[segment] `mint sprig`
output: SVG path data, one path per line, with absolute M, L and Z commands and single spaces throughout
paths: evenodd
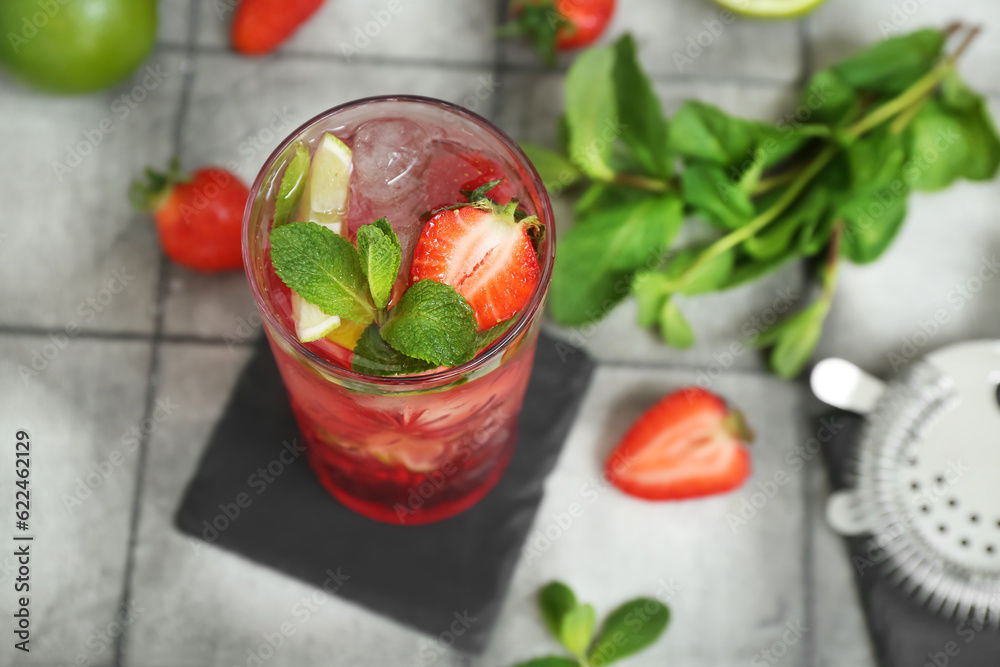
M 400 243 L 388 220 L 384 218 L 358 228 L 356 249 L 350 242 L 328 228 L 309 222 L 294 222 L 271 230 L 271 253 L 275 271 L 287 286 L 328 315 L 368 325 L 354 349 L 352 369 L 360 373 L 376 376 L 390 376 L 420 373 L 442 366 L 458 366 L 474 358 L 477 352 L 492 344 L 509 329 L 517 318 L 511 318 L 479 333 L 472 307 L 453 287 L 433 280 L 422 280 L 410 286 L 390 310 L 388 306 L 402 259 Z
M 610 613 L 595 636 L 595 613 L 592 605 L 579 603 L 574 592 L 566 585 L 557 581 L 544 586 L 539 593 L 539 606 L 546 625 L 555 637 L 574 657 L 549 656 L 520 663 L 514 667 L 586 667 L 590 665 L 607 665 L 642 651 L 655 643 L 666 629 L 670 616 L 669 608 L 657 600 L 650 598 L 639 598 L 628 601 Z
M 554 193 L 576 183 L 586 186 L 576 206 L 576 222 L 561 239 L 549 293 L 552 317 L 562 325 L 583 326 L 604 318 L 625 296 L 638 296 L 640 325 L 658 327 L 665 342 L 679 348 L 691 346 L 695 336 L 674 297 L 729 289 L 759 278 L 793 260 L 815 258 L 823 294 L 766 336 L 772 370 L 783 377 L 796 376 L 809 361 L 832 301 L 837 266 L 843 259 L 860 264 L 875 261 L 889 248 L 904 223 L 909 195 L 915 191 L 937 191 L 961 179 L 982 181 L 994 178 L 1000 168 L 1000 138 L 985 99 L 970 89 L 956 74 L 956 62 L 979 30 L 956 25 L 946 30 L 925 29 L 882 41 L 812 76 L 803 93 L 798 111 L 809 115 L 772 124 L 735 117 L 709 104 L 688 99 L 668 121 L 637 58 L 634 41 L 627 34 L 614 45 L 593 47 L 576 59 L 565 80 L 566 111 L 559 127 L 560 152 L 525 145 L 545 183 Z M 677 234 L 688 216 L 708 222 L 694 234 Z M 944 48 L 952 37 L 958 45 L 949 52 Z

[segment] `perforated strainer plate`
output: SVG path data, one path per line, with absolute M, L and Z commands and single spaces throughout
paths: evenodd
M 869 415 L 858 446 L 853 489 L 832 495 L 827 516 L 835 529 L 844 534 L 870 533 L 883 562 L 883 571 L 924 602 L 947 616 L 970 617 L 1000 627 L 1000 400 L 1000 341 L 981 341 L 948 347 L 910 365 L 902 375 L 886 386 L 843 360 L 827 360 L 818 364 L 811 379 L 816 396 L 835 406 Z

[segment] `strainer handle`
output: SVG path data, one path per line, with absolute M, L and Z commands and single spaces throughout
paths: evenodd
M 815 396 L 825 403 L 837 408 L 860 414 L 866 414 L 871 411 L 886 389 L 885 383 L 846 360 L 838 358 L 829 358 L 819 362 L 814 368 L 810 377 L 811 388 Z

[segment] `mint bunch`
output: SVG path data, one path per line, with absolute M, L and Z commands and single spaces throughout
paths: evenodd
M 760 278 L 793 260 L 815 257 L 821 288 L 815 301 L 752 341 L 772 349 L 771 368 L 787 378 L 804 368 L 818 340 L 833 298 L 840 258 L 861 264 L 875 261 L 888 248 L 904 222 L 910 192 L 940 190 L 962 178 L 975 181 L 992 180 L 1000 164 L 1000 139 L 983 97 L 972 91 L 956 74 L 955 62 L 977 32 L 972 28 L 951 55 L 944 52 L 947 40 L 960 26 L 941 31 L 928 29 L 882 41 L 811 77 L 792 122 L 770 124 L 737 118 L 707 104 L 687 100 L 668 123 L 648 78 L 637 61 L 634 41 L 628 34 L 612 46 L 589 49 L 577 60 L 566 78 L 566 113 L 560 128 L 561 152 L 530 145 L 524 147 L 552 192 L 587 185 L 576 206 L 576 224 L 561 239 L 548 300 L 555 321 L 578 327 L 601 319 L 628 294 L 639 299 L 639 324 L 658 327 L 665 342 L 680 349 L 694 344 L 694 333 L 677 304 L 677 298 L 729 289 Z M 712 231 L 709 241 L 676 246 L 675 240 L 688 215 L 706 221 Z
M 573 591 L 562 582 L 551 582 L 539 592 L 539 606 L 546 625 L 555 637 L 574 657 L 548 656 L 521 663 L 514 667 L 587 667 L 591 665 L 607 665 L 642 651 L 657 641 L 668 625 L 670 613 L 666 606 L 653 598 L 638 598 L 625 603 L 608 615 L 599 631 L 595 636 L 596 620 L 595 611 L 590 604 L 579 604 Z
M 476 318 L 470 305 L 453 287 L 433 280 L 421 280 L 410 286 L 390 310 L 388 305 L 401 263 L 400 241 L 385 218 L 358 228 L 357 247 L 333 231 L 317 223 L 299 222 L 287 223 L 271 230 L 271 256 L 276 273 L 288 287 L 328 315 L 368 325 L 354 350 L 352 369 L 359 373 L 378 376 L 390 376 L 423 372 L 442 366 L 456 366 L 467 362 L 509 328 L 511 321 L 504 322 L 484 332 L 477 332 Z

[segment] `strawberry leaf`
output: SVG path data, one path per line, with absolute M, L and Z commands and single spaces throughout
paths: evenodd
M 284 170 L 275 204 L 275 211 L 272 229 L 276 229 L 288 223 L 294 213 L 298 208 L 304 191 L 310 164 L 310 158 L 308 149 L 304 143 L 298 142 L 295 147 L 295 155 Z
M 377 324 L 373 323 L 364 330 L 355 347 L 352 360 L 352 370 L 363 374 L 383 377 L 423 372 L 435 368 L 435 365 L 422 360 L 409 357 L 395 350 L 385 342 L 381 335 Z
M 382 329 L 382 336 L 387 343 L 402 354 L 420 359 L 438 366 L 457 366 L 470 360 L 477 351 L 475 347 L 477 325 L 474 313 L 467 301 L 450 286 L 433 280 L 425 279 L 414 283 L 403 295 L 391 311 L 389 320 Z
M 401 250 L 400 243 L 390 224 L 386 218 L 381 218 L 373 223 L 361 226 L 357 233 L 357 246 L 361 268 L 368 281 L 370 292 L 376 308 L 382 309 L 387 305 L 398 274 L 401 261 Z
M 360 323 L 372 322 L 376 314 L 355 247 L 348 241 L 333 231 L 315 223 L 295 222 L 273 230 L 270 235 L 272 260 L 276 273 L 288 287 L 329 315 Z
M 665 630 L 669 622 L 670 612 L 668 608 L 657 600 L 649 598 L 638 598 L 625 603 L 612 612 L 605 620 L 597 639 L 588 655 L 588 663 L 595 665 L 607 665 L 637 653 L 655 643 Z

